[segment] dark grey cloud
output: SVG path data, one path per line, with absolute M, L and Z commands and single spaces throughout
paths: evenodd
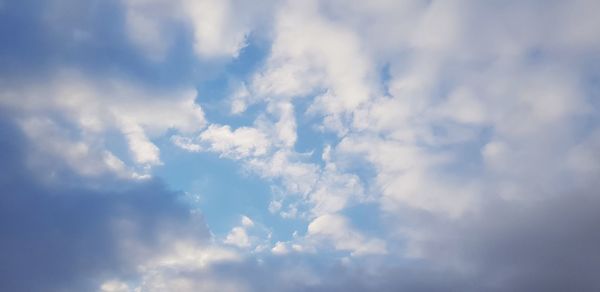
M 480 279 L 487 291 L 596 291 L 600 289 L 600 279 L 596 276 L 600 268 L 600 235 L 598 228 L 600 217 L 598 210 L 600 203 L 596 187 L 581 191 L 576 191 L 545 200 L 520 204 L 496 202 L 490 203 L 484 211 L 474 218 L 466 218 L 456 234 L 448 238 L 447 233 L 439 239 L 439 245 L 443 244 L 452 247 L 446 251 L 462 257 L 474 265 Z M 462 234 L 463 238 L 458 238 L 457 234 Z
M 596 291 L 600 288 L 600 279 L 596 276 L 600 268 L 600 254 L 597 249 L 600 244 L 600 235 L 597 231 L 600 220 L 600 215 L 597 211 L 600 203 L 595 186 L 590 186 L 586 189 L 578 189 L 568 193 L 533 201 L 490 199 L 477 211 L 455 220 L 436 218 L 426 214 L 412 214 L 408 209 L 404 215 L 414 223 L 414 228 L 422 230 L 427 239 L 420 241 L 419 245 L 426 257 L 423 263 L 431 269 L 425 275 L 436 275 L 431 271 L 445 271 L 445 276 L 455 274 L 450 280 L 451 286 L 439 289 L 426 289 L 430 291 Z M 387 283 L 401 287 L 402 283 L 387 277 Z M 458 287 L 461 289 L 447 289 Z

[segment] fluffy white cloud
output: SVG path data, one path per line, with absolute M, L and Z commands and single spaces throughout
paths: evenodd
M 1 98 L 0 103 L 17 112 L 26 133 L 43 153 L 65 157 L 72 167 L 82 174 L 95 175 L 110 171 L 137 177 L 148 171 L 148 167 L 160 164 L 160 150 L 150 139 L 164 134 L 169 130 L 174 130 L 184 133 L 190 133 L 203 128 L 205 123 L 203 111 L 195 102 L 196 95 L 195 90 L 183 90 L 171 92 L 141 87 L 133 83 L 115 79 L 91 79 L 73 70 L 58 71 L 57 76 L 33 85 L 15 86 L 6 86 L 0 92 Z M 124 162 L 126 157 L 118 157 L 105 143 L 105 137 L 112 134 L 121 135 L 126 142 L 132 163 L 128 165 Z
M 248 251 L 254 250 L 252 251 L 259 253 L 264 251 L 271 243 L 272 232 L 269 228 L 258 222 L 255 222 L 247 216 L 242 215 L 238 225 L 232 228 L 222 241 L 225 245 L 233 246 Z
M 288 253 L 289 251 L 289 250 L 285 243 L 280 241 L 279 240 L 271 250 L 273 254 L 278 255 L 284 255 Z
M 298 2 L 290 1 L 278 12 L 275 24 L 275 35 L 271 54 L 264 69 L 254 77 L 251 87 L 253 94 L 269 99 L 276 98 L 294 98 L 316 93 L 323 90 L 328 92 L 313 105 L 315 111 L 322 111 L 335 114 L 352 110 L 369 98 L 372 93 L 370 88 L 371 66 L 368 60 L 363 54 L 359 40 L 352 31 L 329 20 L 321 15 L 318 1 L 308 1 Z
M 264 134 L 255 128 L 243 127 L 231 131 L 230 126 L 222 126 L 212 125 L 200 134 L 199 139 L 202 142 L 206 143 L 211 151 L 222 153 L 222 155 L 235 158 L 240 158 L 252 156 L 260 156 L 266 154 L 270 147 L 270 142 Z
M 245 291 L 245 286 L 241 283 L 237 283 L 230 279 L 227 281 L 220 280 L 212 270 L 213 265 L 221 263 L 235 263 L 241 261 L 242 257 L 233 251 L 218 246 L 202 245 L 192 242 L 187 242 L 183 241 L 170 245 L 160 253 L 151 257 L 140 264 L 138 270 L 140 281 L 134 289 L 134 291 L 157 291 L 173 290 L 189 292 L 196 291 Z
M 244 227 L 250 227 L 254 226 L 254 222 L 248 217 L 246 216 L 242 216 L 242 218 L 241 222 Z
M 350 251 L 352 255 L 361 256 L 359 255 L 378 254 L 383 254 L 387 253 L 385 241 L 375 238 L 370 238 L 366 237 L 352 228 L 346 218 L 340 215 L 334 214 L 327 214 L 319 217 L 312 221 L 308 227 L 308 236 L 317 239 L 323 239 L 331 243 L 336 249 L 341 250 Z
M 245 39 L 248 32 L 248 27 L 235 22 L 241 20 L 237 18 L 232 6 L 234 1 L 201 0 L 203 1 L 185 0 L 182 8 L 187 15 L 193 27 L 195 42 L 194 47 L 198 55 L 204 57 L 237 56 L 241 48 L 245 46 Z
M 234 227 L 231 231 L 227 236 L 224 242 L 224 243 L 237 246 L 242 248 L 251 246 L 250 245 L 250 240 L 247 234 L 245 229 L 242 227 Z

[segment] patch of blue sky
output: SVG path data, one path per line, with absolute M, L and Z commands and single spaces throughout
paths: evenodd
M 127 140 L 127 138 L 119 131 L 115 129 L 110 129 L 105 132 L 104 137 L 102 142 L 104 147 L 113 154 L 121 160 L 127 165 L 134 165 L 135 163 L 131 154 Z
M 239 224 L 240 215 L 255 216 L 266 210 L 270 201 L 270 190 L 268 184 L 256 177 L 246 174 L 238 163 L 228 159 L 224 159 L 213 153 L 190 153 L 179 148 L 171 143 L 166 137 L 155 141 L 161 149 L 161 158 L 164 164 L 156 168 L 154 172 L 155 176 L 162 178 L 173 189 L 185 192 L 197 198 L 196 205 L 192 207 L 201 209 L 210 228 L 217 235 L 226 233 L 234 226 Z
M 272 233 L 272 242 L 281 241 L 289 241 L 294 238 L 294 234 L 296 231 L 299 235 L 303 235 L 306 233 L 308 222 L 305 220 L 297 217 L 295 218 L 283 218 L 278 212 L 272 213 L 266 210 L 269 207 L 267 206 L 255 213 L 248 215 L 255 221 L 265 225 Z
M 297 140 L 294 149 L 300 153 L 311 153 L 310 158 L 310 162 L 323 166 L 322 156 L 325 145 L 334 145 L 338 142 L 339 138 L 335 133 L 318 128 L 318 125 L 322 125 L 323 116 L 320 114 L 309 113 L 308 110 L 314 99 L 306 97 L 296 99 L 294 103 L 295 109 Z
M 388 63 L 386 63 L 381 66 L 380 71 L 379 78 L 380 76 L 380 83 L 382 87 L 383 91 L 383 92 L 386 96 L 390 96 L 389 85 L 390 82 L 392 77 L 391 70 L 391 65 Z
M 190 197 L 188 201 L 192 208 L 200 209 L 212 232 L 218 236 L 224 236 L 234 227 L 240 224 L 241 215 L 248 216 L 258 224 L 265 226 L 273 232 L 273 240 L 290 240 L 294 231 L 302 232 L 307 223 L 299 219 L 286 219 L 276 214 L 272 214 L 267 210 L 272 196 L 271 186 L 273 182 L 258 177 L 244 170 L 240 163 L 232 160 L 219 157 L 218 154 L 201 152 L 197 153 L 190 153 L 175 146 L 165 137 L 154 141 L 161 149 L 161 158 L 164 164 L 154 169 L 154 175 L 164 180 L 171 189 L 187 193 Z
M 258 223 L 267 226 L 273 233 L 273 240 L 290 240 L 294 231 L 301 232 L 306 229 L 306 222 L 300 219 L 282 218 L 278 213 L 272 214 L 267 210 L 272 196 L 271 186 L 274 182 L 263 179 L 244 170 L 241 163 L 220 157 L 213 153 L 189 153 L 172 145 L 166 136 L 153 141 L 161 148 L 161 158 L 164 164 L 156 169 L 154 174 L 163 179 L 174 189 L 183 191 L 198 197 L 197 206 L 202 212 L 212 231 L 218 236 L 222 236 L 239 223 L 240 215 L 248 216 Z M 214 70 L 208 79 L 199 80 L 196 86 L 198 93 L 197 101 L 202 107 L 208 122 L 229 125 L 233 128 L 244 126 L 251 126 L 257 116 L 264 111 L 264 104 L 251 105 L 242 115 L 231 115 L 228 99 L 239 84 L 244 80 L 248 80 L 251 74 L 261 66 L 269 50 L 268 44 L 259 39 L 250 36 L 246 47 L 242 49 L 238 57 L 218 68 L 196 64 L 198 70 Z M 319 133 L 311 133 L 308 140 L 320 138 Z M 298 121 L 304 120 L 301 116 Z

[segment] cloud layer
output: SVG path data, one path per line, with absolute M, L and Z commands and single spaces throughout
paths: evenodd
M 598 117 L 600 22 L 594 13 L 600 6 L 594 1 L 507 1 L 500 3 L 469 1 L 291 1 L 133 0 L 89 1 L 51 0 L 40 6 L 34 1 L 0 1 L 0 198 L 0 291 L 416 291 L 591 291 L 600 289 L 597 225 L 600 130 Z M 217 186 L 216 194 L 203 194 L 201 178 L 180 182 L 195 175 L 168 166 L 175 156 L 197 167 L 198 157 L 215 158 L 201 168 L 217 173 L 220 163 L 232 163 L 239 174 L 219 174 L 227 184 L 236 184 L 238 175 L 266 186 L 268 201 L 262 202 L 254 189 L 245 190 L 255 204 L 233 215 L 222 209 L 220 220 L 233 223 L 224 232 L 207 224 L 200 201 L 211 195 L 228 200 L 226 185 Z

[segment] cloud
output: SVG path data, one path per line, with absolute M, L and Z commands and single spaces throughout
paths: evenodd
M 125 25 L 127 34 L 132 43 L 144 51 L 146 56 L 153 60 L 158 61 L 164 59 L 173 41 L 172 36 L 172 31 L 168 29 L 168 15 L 175 13 L 174 5 L 170 5 L 164 1 L 160 1 L 150 0 L 146 1 L 142 0 L 131 0 L 127 1 L 123 1 L 126 10 Z
M 225 283 L 214 276 L 211 267 L 218 263 L 237 262 L 241 260 L 240 256 L 236 252 L 216 246 L 199 246 L 193 242 L 175 242 L 172 247 L 142 263 L 139 271 L 141 278 L 141 282 L 137 288 L 146 291 L 161 291 L 175 289 L 182 291 L 195 291 L 199 290 L 208 291 L 219 291 L 220 288 L 224 291 L 240 291 L 244 287 L 234 282 Z
M 328 20 L 319 13 L 319 1 L 305 1 L 301 3 L 288 2 L 277 13 L 272 51 L 263 70 L 254 76 L 251 85 L 252 93 L 268 100 L 274 97 L 285 98 L 294 98 L 314 94 L 320 91 L 328 91 L 313 104 L 314 110 L 321 110 L 326 113 L 336 114 L 346 111 L 351 111 L 370 97 L 372 93 L 369 87 L 371 65 L 363 53 L 359 41 L 353 32 Z
M 1 194 L 0 229 L 4 239 L 0 241 L 1 275 L 1 290 L 14 291 L 44 290 L 49 291 L 80 290 L 93 291 L 102 279 L 123 276 L 135 271 L 139 262 L 160 250 L 174 237 L 185 238 L 199 245 L 204 244 L 210 235 L 201 218 L 191 216 L 188 207 L 177 201 L 181 195 L 168 190 L 160 181 L 154 180 L 139 182 L 114 179 L 105 181 L 102 187 L 91 187 L 76 173 L 71 172 L 69 177 L 64 177 L 63 183 L 47 183 L 36 174 L 27 163 L 28 140 L 15 124 L 5 118 L 13 115 L 4 111 L 0 126 L 3 135 L 0 139 L 0 153 L 2 160 L 0 183 Z M 116 289 L 121 285 L 107 284 L 104 289 Z M 53 159 L 55 164 L 64 163 L 59 159 Z
M 163 61 L 175 41 L 173 34 L 177 32 L 177 24 L 189 27 L 193 40 L 192 47 L 198 58 L 209 60 L 214 59 L 235 58 L 246 45 L 246 39 L 254 27 L 259 24 L 259 17 L 264 16 L 259 7 L 264 11 L 271 9 L 262 2 L 252 6 L 239 1 L 231 1 L 199 0 L 201 1 L 185 0 L 168 1 L 162 0 L 123 0 L 126 13 L 125 22 L 127 34 L 131 42 L 143 51 L 151 59 L 157 61 Z M 262 1 L 266 3 L 271 1 Z
M 227 236 L 224 242 L 224 243 L 234 245 L 242 248 L 250 246 L 250 241 L 245 229 L 242 227 L 234 227 L 231 231 Z
M 243 127 L 231 131 L 230 126 L 223 126 L 211 125 L 204 131 L 199 136 L 200 141 L 206 143 L 211 151 L 221 153 L 225 156 L 230 156 L 236 158 L 259 156 L 265 155 L 269 149 L 271 145 L 265 134 L 255 128 Z
M 278 241 L 275 245 L 271 250 L 273 254 L 278 255 L 284 255 L 288 253 L 289 251 L 284 242 Z
M 129 286 L 125 283 L 114 280 L 113 280 L 105 282 L 101 285 L 100 290 L 102 292 L 126 292 L 130 291 L 130 290 Z
M 235 22 L 237 18 L 235 17 L 233 7 L 233 1 L 216 1 L 212 0 L 204 1 L 186 1 L 183 2 L 183 8 L 186 12 L 192 24 L 194 30 L 195 42 L 194 46 L 195 50 L 199 56 L 207 57 L 231 56 L 236 57 L 241 49 L 245 46 L 245 42 L 246 36 L 249 32 L 245 26 Z
M 203 110 L 195 102 L 196 94 L 194 90 L 183 90 L 170 93 L 162 92 L 117 79 L 92 78 L 74 70 L 58 70 L 56 76 L 44 81 L 35 79 L 17 82 L 22 85 L 5 86 L 0 90 L 1 104 L 17 113 L 26 133 L 33 141 L 37 140 L 41 153 L 65 157 L 74 169 L 80 170 L 80 174 L 96 175 L 106 171 L 120 172 L 124 176 L 139 177 L 147 172 L 145 168 L 160 164 L 160 150 L 150 139 L 165 134 L 169 129 L 185 133 L 197 131 L 203 127 L 205 122 Z M 124 163 L 125 157 L 118 158 L 103 142 L 105 136 L 116 131 L 125 139 L 132 163 Z
M 426 259 L 430 265 L 459 271 L 467 278 L 478 278 L 477 285 L 470 290 L 508 291 L 520 291 L 537 290 L 560 291 L 567 289 L 594 289 L 600 284 L 590 273 L 598 268 L 600 262 L 595 254 L 589 252 L 592 245 L 596 245 L 599 239 L 591 229 L 597 216 L 590 208 L 596 204 L 598 199 L 593 193 L 592 189 L 576 191 L 546 200 L 522 203 L 518 205 L 501 200 L 490 201 L 476 213 L 471 214 L 453 222 L 445 222 L 441 220 L 431 220 L 411 221 L 416 224 L 411 228 L 412 237 L 417 239 L 415 254 Z
M 358 232 L 353 230 L 345 217 L 335 214 L 329 214 L 318 217 L 312 221 L 308 227 L 308 236 L 317 238 L 321 237 L 331 242 L 336 249 L 342 250 L 351 251 L 353 255 L 383 254 L 387 253 L 385 242 L 376 238 L 366 238 Z

